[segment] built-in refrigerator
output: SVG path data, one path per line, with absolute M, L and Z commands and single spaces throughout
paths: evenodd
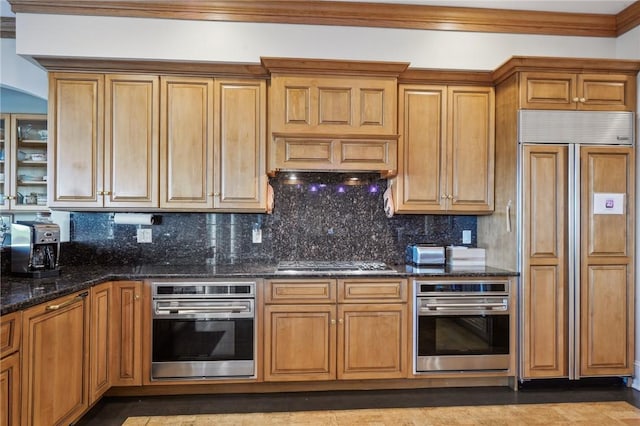
M 635 114 L 628 112 L 518 110 L 517 115 L 517 139 L 496 148 L 496 194 L 501 193 L 493 217 L 478 218 L 478 244 L 493 251 L 494 266 L 509 267 L 513 265 L 519 273 L 518 300 L 518 374 L 520 379 L 557 378 L 575 379 L 600 376 L 631 376 L 633 372 L 634 336 L 634 231 L 635 159 L 633 122 Z

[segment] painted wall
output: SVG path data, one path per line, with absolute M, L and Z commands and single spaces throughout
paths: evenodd
M 16 54 L 16 40 L 3 38 L 0 41 L 0 85 L 13 89 L 44 99 L 48 99 L 48 83 L 46 71 L 39 65 L 30 60 Z

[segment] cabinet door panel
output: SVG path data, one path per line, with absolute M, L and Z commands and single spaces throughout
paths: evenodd
M 523 157 L 523 223 L 524 229 L 523 272 L 523 302 L 521 315 L 523 325 L 522 346 L 522 373 L 525 378 L 565 377 L 568 373 L 567 347 L 568 331 L 568 318 L 567 305 L 568 295 L 566 262 L 567 262 L 567 150 L 567 146 L 525 146 Z
M 161 77 L 161 161 L 161 194 L 160 207 L 173 208 L 213 208 L 213 203 L 213 99 L 213 79 L 206 79 L 179 77 Z
M 141 354 L 142 348 L 142 308 L 141 303 L 142 283 L 134 281 L 121 281 L 113 283 L 113 299 L 114 317 L 112 333 L 112 386 L 138 386 L 142 384 L 142 358 Z
M 112 323 L 114 319 L 112 305 L 112 292 L 111 283 L 105 283 L 91 288 L 91 293 L 90 354 L 90 373 L 89 377 L 90 381 L 90 405 L 95 402 L 110 388 L 111 384 L 110 376 L 111 372 L 110 358 L 111 352 L 111 331 Z
M 402 132 L 399 141 L 398 151 L 400 155 L 398 163 L 398 179 L 394 180 L 396 209 L 398 212 L 441 211 L 446 208 L 443 191 L 444 185 L 441 180 L 446 160 L 446 153 L 443 148 L 446 137 L 445 114 L 447 97 L 445 86 L 400 86 L 399 123 Z
M 593 74 L 583 74 L 578 76 L 578 86 L 581 90 L 578 109 L 591 110 L 618 111 L 634 111 L 636 103 L 636 82 L 634 77 L 623 75 Z
M 111 207 L 156 207 L 158 203 L 158 191 L 159 111 L 159 78 L 154 76 L 118 75 L 107 75 L 105 82 L 106 87 L 105 104 L 105 189 L 107 193 L 105 205 Z
M 575 73 L 546 73 L 524 72 L 521 75 L 520 96 L 521 108 L 526 109 L 555 109 L 563 110 L 567 109 L 572 110 L 576 108 L 577 84 L 577 78 Z
M 447 195 L 450 200 L 449 210 L 459 212 L 493 212 L 494 170 L 494 152 L 495 148 L 494 133 L 494 93 L 492 88 L 458 87 L 449 87 L 447 154 L 448 158 L 447 183 Z
M 73 295 L 26 310 L 23 314 L 23 346 L 22 383 L 23 387 L 22 410 L 23 424 L 32 426 L 67 424 L 74 422 L 88 407 L 88 380 L 89 326 L 89 306 L 86 297 L 88 293 Z
M 582 186 L 581 191 L 581 210 L 580 321 L 581 375 L 627 375 L 633 373 L 634 329 L 634 257 L 635 225 L 634 221 L 635 199 L 635 160 L 634 149 L 630 147 L 581 147 Z M 622 214 L 595 214 L 594 194 L 623 194 Z
M 264 211 L 266 207 L 266 86 L 265 81 L 217 80 L 215 84 L 216 102 L 216 157 L 218 161 L 215 173 L 216 181 L 215 186 L 218 196 L 214 196 L 214 207 L 218 209 L 236 209 Z
M 20 408 L 21 382 L 20 384 L 20 353 L 17 352 L 9 356 L 2 358 L 0 366 L 0 426 L 19 426 L 21 417 Z
M 103 197 L 99 193 L 103 187 L 103 114 L 104 76 L 96 74 L 81 74 L 51 73 L 49 79 L 49 147 L 53 173 L 49 183 L 49 205 L 56 207 L 102 207 Z
M 296 306 L 266 305 L 265 310 L 265 324 L 264 377 L 266 381 L 294 381 L 317 380 L 332 380 L 336 378 L 336 335 L 335 318 L 336 308 L 332 305 L 312 305 Z
M 406 377 L 407 372 L 406 359 L 406 305 L 402 304 L 347 304 L 338 306 L 338 315 L 340 326 L 338 332 L 338 379 L 395 378 Z

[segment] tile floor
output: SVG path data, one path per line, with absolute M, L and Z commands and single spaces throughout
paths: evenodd
M 578 402 L 624 401 L 640 409 L 640 392 L 628 387 L 619 380 L 582 380 L 576 382 L 558 381 L 526 382 L 517 393 L 506 387 L 451 388 L 400 390 L 347 391 L 264 394 L 232 394 L 135 397 L 105 397 L 78 422 L 76 426 L 120 426 L 128 417 L 143 416 L 169 416 L 199 414 L 274 412 L 291 412 L 321 410 L 337 410 L 379 408 L 408 408 L 526 404 Z

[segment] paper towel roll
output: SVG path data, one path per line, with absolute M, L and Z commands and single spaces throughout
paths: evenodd
M 154 217 L 152 214 L 134 213 L 114 213 L 114 224 L 141 225 L 150 225 L 154 224 Z

